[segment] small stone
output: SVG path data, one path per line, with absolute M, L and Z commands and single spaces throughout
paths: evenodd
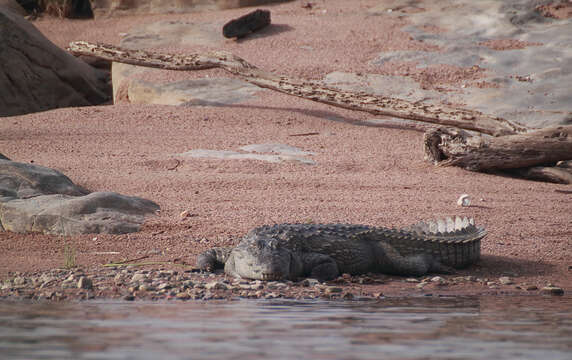
M 339 287 L 335 287 L 331 286 L 332 287 L 327 287 L 325 290 L 326 294 L 334 294 L 343 292 L 343 289 Z
M 164 283 L 160 283 L 157 287 L 158 290 L 170 289 L 171 287 L 171 285 L 169 283 L 165 282 Z
M 132 276 L 131 281 L 132 283 L 141 281 L 145 279 L 146 279 L 146 274 L 141 273 L 137 273 Z
M 564 291 L 562 288 L 552 285 L 544 287 L 540 290 L 542 294 L 553 295 L 557 295 L 559 296 L 564 295 Z
M 12 281 L 8 279 L 6 281 L 5 279 L 0 289 L 3 290 L 9 289 L 12 288 Z
M 512 279 L 511 278 L 507 276 L 502 276 L 504 277 L 500 277 L 499 280 L 500 284 L 505 285 L 510 285 L 514 283 Z
M 376 292 L 378 293 L 374 293 L 373 296 L 374 298 L 378 298 L 379 299 L 384 297 L 384 294 L 381 292 Z
M 75 281 L 71 280 L 64 280 L 66 281 L 62 282 L 61 287 L 62 289 L 66 289 L 77 288 L 77 283 Z
M 38 282 L 42 283 L 43 284 L 51 282 L 55 280 L 55 277 L 52 276 L 48 274 L 44 273 L 39 278 Z
M 13 284 L 16 286 L 20 286 L 25 284 L 26 280 L 24 277 L 18 276 L 13 279 Z
M 182 282 L 183 289 L 184 288 L 193 288 L 194 286 L 194 282 L 191 280 L 186 280 Z
M 207 283 L 204 287 L 208 290 L 226 290 L 228 287 L 224 283 L 216 281 L 212 281 L 214 282 Z
M 279 295 L 273 292 L 272 292 L 270 293 L 269 293 L 265 295 L 264 296 L 265 299 L 273 299 L 279 297 Z
M 155 288 L 148 284 L 141 284 L 137 289 L 140 291 L 154 291 L 155 289 Z
M 420 281 L 419 279 L 413 278 L 408 278 L 404 281 L 411 283 L 419 283 Z
M 284 283 L 280 282 L 269 282 L 267 285 L 268 289 L 287 289 L 288 287 L 289 286 Z
M 417 283 L 416 288 L 421 289 L 422 289 L 428 284 L 425 282 L 423 282 L 418 284 Z
M 320 283 L 319 282 L 317 279 L 310 278 L 307 278 L 302 281 L 302 286 L 307 287 L 312 287 Z
M 136 298 L 132 295 L 127 295 L 123 297 L 123 300 L 128 301 L 132 301 Z
M 439 276 L 436 276 L 432 278 L 431 277 L 430 281 L 437 284 L 438 285 L 446 285 L 447 283 L 447 281 L 443 278 Z
M 488 286 L 493 286 L 497 285 L 495 282 L 491 281 L 487 281 L 486 284 Z
M 467 281 L 476 282 L 477 280 L 477 278 L 476 277 L 471 275 L 472 276 L 466 276 L 463 278 Z
M 181 292 L 177 294 L 174 296 L 178 299 L 183 300 L 187 300 L 191 297 L 189 293 L 185 292 Z
M 346 292 L 342 297 L 343 299 L 348 300 L 354 299 L 354 294 L 350 292 Z
M 250 282 L 251 289 L 256 290 L 260 290 L 264 288 L 264 282 L 260 281 L 261 280 L 258 280 Z
M 92 280 L 87 277 L 83 276 L 81 277 L 80 277 L 77 283 L 77 288 L 81 289 L 85 289 L 88 290 L 93 288 L 93 284 Z
M 458 206 L 466 207 L 470 206 L 471 202 L 471 199 L 469 195 L 467 194 L 463 194 L 458 198 L 457 203 Z
M 538 287 L 535 285 L 525 285 L 524 288 L 525 290 L 530 291 L 534 291 L 538 290 Z

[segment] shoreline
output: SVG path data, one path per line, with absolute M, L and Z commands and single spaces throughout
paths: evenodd
M 78 185 L 93 191 L 111 191 L 152 200 L 162 207 L 158 214 L 148 218 L 139 232 L 127 234 L 94 234 L 67 236 L 0 232 L 0 287 L 8 278 L 31 278 L 20 290 L 13 283 L 0 291 L 0 299 L 22 296 L 66 295 L 68 300 L 84 297 L 109 298 L 129 296 L 133 274 L 126 275 L 119 285 L 114 283 L 116 274 L 100 265 L 145 257 L 145 261 L 194 265 L 198 254 L 212 247 L 236 245 L 242 236 L 255 227 L 279 223 L 348 223 L 400 228 L 420 221 L 457 215 L 471 217 L 489 232 L 481 245 L 481 262 L 453 275 L 441 276 L 448 284 L 427 283 L 422 291 L 404 277 L 370 276 L 386 283 L 366 284 L 351 282 L 325 284 L 343 289 L 333 297 L 340 297 L 350 291 L 354 297 L 374 294 L 414 296 L 421 294 L 539 294 L 540 290 L 518 290 L 514 286 L 542 288 L 552 283 L 568 294 L 572 291 L 572 186 L 537 182 L 484 173 L 469 172 L 455 167 L 437 167 L 423 159 L 423 132 L 396 125 L 392 118 L 376 117 L 261 89 L 244 101 L 223 106 L 179 106 L 126 103 L 104 106 L 65 108 L 1 119 L 0 126 L 0 152 L 13 160 L 58 169 Z M 349 6 L 346 1 L 332 0 L 311 11 L 291 2 L 271 6 L 273 19 L 282 31 L 253 36 L 240 41 L 226 40 L 196 46 L 182 43 L 158 50 L 181 53 L 214 50 L 225 50 L 251 61 L 262 69 L 299 78 L 325 81 L 333 73 L 355 74 L 362 89 L 400 88 L 379 81 L 379 76 L 394 76 L 443 95 L 452 90 L 463 92 L 476 85 L 490 69 L 439 65 L 419 67 L 413 62 L 397 58 L 379 65 L 372 61 L 382 53 L 398 51 L 440 53 L 432 44 L 414 39 L 405 29 L 414 25 L 408 12 L 370 13 L 379 1 L 361 0 Z M 245 8 L 192 14 L 135 16 L 93 20 L 66 20 L 43 17 L 32 24 L 61 49 L 74 40 L 118 44 L 134 27 L 166 20 L 215 25 L 246 12 Z M 240 152 L 242 147 L 259 144 L 282 144 L 305 151 L 308 162 L 215 159 L 190 157 L 183 154 L 199 149 Z M 78 278 L 61 285 L 70 272 L 38 289 L 46 281 L 32 280 L 63 266 L 66 246 L 75 249 L 75 264 L 85 269 L 94 289 L 77 289 Z M 152 83 L 165 83 L 206 78 L 231 78 L 219 69 L 187 72 L 159 70 Z M 155 265 L 147 271 L 175 270 L 172 288 L 179 289 L 183 280 L 204 284 L 226 278 L 220 274 L 210 278 L 197 273 L 185 274 L 178 265 Z M 284 296 L 308 293 L 320 297 L 323 290 L 289 284 Z M 471 206 L 459 207 L 456 201 L 462 193 L 471 195 Z M 253 289 L 216 290 L 233 297 Z M 453 278 L 469 276 L 482 280 L 453 283 Z M 496 285 L 501 277 L 510 277 L 515 284 Z M 191 296 L 207 290 L 200 287 L 189 289 Z M 263 287 L 264 294 L 280 291 Z M 446 29 L 424 28 L 438 33 Z
M 357 301 L 373 300 L 391 297 L 444 297 L 467 296 L 536 296 L 547 295 L 560 296 L 566 294 L 565 290 L 557 285 L 548 283 L 543 286 L 539 286 L 506 276 L 492 279 L 472 276 L 444 275 L 434 275 L 408 278 L 378 274 L 352 275 L 345 274 L 331 281 L 321 282 L 314 279 L 302 279 L 298 281 L 262 281 L 230 278 L 220 273 L 203 273 L 195 269 L 177 270 L 147 266 L 143 269 L 131 266 L 94 269 L 85 271 L 80 268 L 72 269 L 57 269 L 32 273 L 17 273 L 0 284 L 0 300 L 25 300 L 59 302 L 93 300 L 121 300 L 126 301 L 143 300 L 160 301 L 164 300 L 193 301 L 221 300 L 230 301 L 241 298 L 252 299 L 328 300 Z

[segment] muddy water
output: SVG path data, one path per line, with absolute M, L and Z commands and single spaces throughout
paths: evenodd
M 261 301 L 149 303 L 97 302 L 62 304 L 41 304 L 0 302 L 0 359 L 307 359 L 557 359 L 572 359 L 572 296 L 560 297 L 503 297 L 388 299 L 378 301 L 326 302 Z

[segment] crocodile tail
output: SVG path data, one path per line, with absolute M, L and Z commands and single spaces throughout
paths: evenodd
M 461 268 L 472 264 L 480 259 L 480 246 L 481 240 L 487 235 L 487 231 L 482 227 L 475 226 L 473 218 L 455 216 L 443 219 L 420 222 L 398 231 L 407 237 L 409 241 L 390 240 L 391 243 L 400 253 L 405 254 L 425 253 L 431 255 L 443 264 L 457 268 Z

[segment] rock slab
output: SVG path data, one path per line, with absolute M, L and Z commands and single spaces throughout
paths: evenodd
M 120 234 L 138 231 L 146 216 L 159 210 L 159 206 L 151 201 L 136 197 L 127 196 L 112 192 L 89 192 L 73 183 L 67 176 L 55 170 L 32 164 L 19 163 L 7 159 L 0 153 L 0 231 L 9 231 L 21 233 L 38 232 L 49 234 L 70 235 L 92 233 L 103 233 Z
M 21 16 L 4 7 L 0 7 L 0 74 L 0 116 L 11 116 L 63 107 L 98 105 L 109 100 L 110 88 L 108 82 L 108 75 L 104 72 L 95 69 L 53 44 L 30 23 Z

